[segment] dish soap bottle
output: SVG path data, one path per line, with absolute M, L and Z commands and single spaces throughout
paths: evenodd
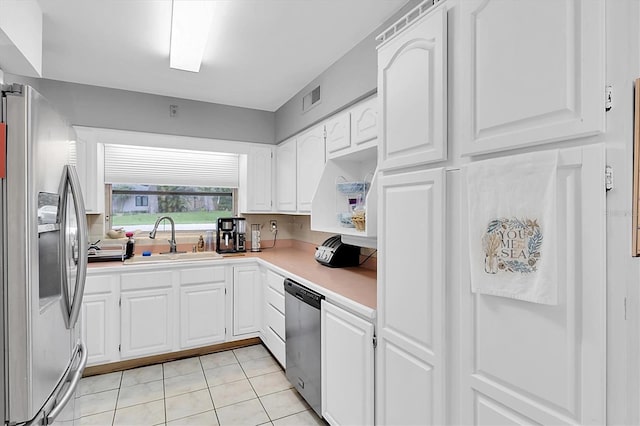
M 127 232 L 125 237 L 128 237 L 128 241 L 126 243 L 125 255 L 125 259 L 128 259 L 134 256 L 135 244 L 134 237 L 133 239 L 134 233 L 132 232 Z

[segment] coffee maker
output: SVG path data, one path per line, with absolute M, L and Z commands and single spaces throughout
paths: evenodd
M 229 253 L 246 252 L 245 239 L 246 241 L 246 218 L 233 217 L 231 218 L 218 218 L 217 222 L 216 245 L 216 251 L 219 253 Z

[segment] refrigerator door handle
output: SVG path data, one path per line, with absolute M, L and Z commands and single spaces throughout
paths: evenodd
M 88 354 L 84 342 L 78 341 L 74 350 L 74 358 L 79 356 L 80 360 L 77 368 L 75 369 L 70 368 L 61 382 L 63 384 L 68 382 L 69 384 L 63 396 L 58 399 L 56 397 L 56 405 L 46 414 L 44 424 L 48 425 L 52 424 L 57 417 L 62 411 L 69 401 L 75 394 L 77 388 L 87 363 Z
M 77 249 L 77 272 L 74 295 L 69 315 L 69 328 L 74 328 L 80 313 L 84 290 L 87 271 L 88 257 L 88 232 L 86 218 L 86 213 L 79 180 L 75 167 L 70 165 L 66 165 L 65 170 L 74 202 L 75 213 L 78 226 L 78 245 L 72 249 L 75 253 Z

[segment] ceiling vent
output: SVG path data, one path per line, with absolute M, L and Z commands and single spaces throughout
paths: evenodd
M 321 88 L 322 87 L 318 86 L 303 96 L 302 105 L 302 109 L 304 113 L 321 102 L 321 98 Z

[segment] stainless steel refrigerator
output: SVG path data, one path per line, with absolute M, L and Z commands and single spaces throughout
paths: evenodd
M 88 237 L 84 204 L 75 168 L 69 165 L 74 153 L 75 131 L 38 92 L 29 86 L 17 85 L 3 85 L 0 132 L 6 133 L 0 139 L 6 150 L 6 171 L 1 177 L 1 219 L 2 299 L 0 317 L 1 346 L 0 355 L 4 368 L 0 368 L 0 408 L 5 424 L 57 424 L 72 423 L 76 414 L 76 388 L 86 365 L 87 353 L 81 338 L 79 318 L 86 274 Z

